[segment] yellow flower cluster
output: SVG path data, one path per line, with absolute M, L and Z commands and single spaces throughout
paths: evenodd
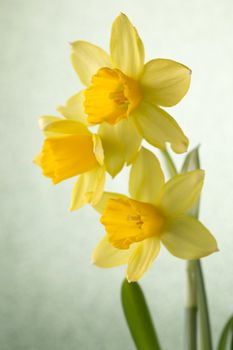
M 187 214 L 188 210 L 194 205 L 200 194 L 205 172 L 198 170 L 176 176 L 166 183 L 158 160 L 154 154 L 142 147 L 143 139 L 153 146 L 164 150 L 168 142 L 175 153 L 183 153 L 187 150 L 188 140 L 176 121 L 161 107 L 170 107 L 175 105 L 185 96 L 190 86 L 191 70 L 182 64 L 168 59 L 154 59 L 144 63 L 144 46 L 137 32 L 125 14 L 120 14 L 113 23 L 110 42 L 110 55 L 99 47 L 84 41 L 77 41 L 71 44 L 71 59 L 73 67 L 85 88 L 70 98 L 65 105 L 57 108 L 62 117 L 46 116 L 40 117 L 40 126 L 46 136 L 41 152 L 34 160 L 41 168 L 44 175 L 52 179 L 54 184 L 74 176 L 78 176 L 72 195 L 70 210 L 76 210 L 88 202 L 102 214 L 101 221 L 107 233 L 95 249 L 92 260 L 99 267 L 111 267 L 128 263 L 127 275 L 128 281 L 136 281 L 145 273 L 159 253 L 160 242 L 174 255 L 183 259 L 196 259 L 210 254 L 217 250 L 217 244 L 214 238 L 200 222 Z M 131 165 L 129 188 L 131 198 L 115 193 L 104 192 L 106 171 L 114 178 L 125 165 Z

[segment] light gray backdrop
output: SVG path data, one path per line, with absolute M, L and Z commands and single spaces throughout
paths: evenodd
M 0 350 L 103 350 L 134 349 L 122 313 L 119 296 L 119 291 L 124 269 L 100 270 L 90 264 L 91 251 L 103 233 L 96 213 L 87 206 L 74 214 L 67 211 L 73 180 L 54 187 L 48 179 L 42 177 L 38 168 L 32 164 L 32 159 L 41 147 L 42 136 L 37 126 L 37 119 L 40 115 L 54 113 L 55 108 L 81 87 L 69 61 L 69 42 L 78 39 L 87 40 L 108 49 L 111 23 L 120 12 L 125 12 L 136 26 L 145 44 L 146 58 L 163 57 L 180 61 L 192 68 L 193 72 L 191 89 L 187 97 L 171 111 L 190 138 L 192 147 L 201 142 L 202 165 L 206 170 L 206 179 L 201 211 L 201 219 L 212 231 L 218 239 L 220 252 L 204 260 L 215 342 L 223 323 L 232 311 L 232 298 L 233 286 L 232 275 L 233 257 L 232 253 L 233 231 L 232 217 L 233 171 L 232 133 L 233 129 L 233 48 L 232 44 L 233 26 L 233 2 L 229 0 L 218 1 L 208 0 L 186 1 L 124 0 L 63 0 L 57 1 L 39 0 L 0 0 L 0 19 L 1 41 L 0 65 L 2 86 L 0 95 L 1 117 L 1 172 L 0 293 Z M 184 262 L 173 257 L 163 250 L 157 262 L 141 281 L 155 320 L 165 350 L 181 350 L 183 322 L 183 302 L 185 293 Z M 126 190 L 127 171 L 125 171 L 110 188 L 117 190 Z

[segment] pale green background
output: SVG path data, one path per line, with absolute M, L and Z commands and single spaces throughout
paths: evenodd
M 215 343 L 223 323 L 232 311 L 233 282 L 232 277 L 233 256 L 232 252 L 233 232 L 232 207 L 233 187 L 232 142 L 233 120 L 233 47 L 232 43 L 233 27 L 233 0 L 163 1 L 63 0 L 57 1 L 39 0 L 0 0 L 1 51 L 0 60 L 2 90 L 0 95 L 1 117 L 1 175 L 0 294 L 0 350 L 67 350 L 86 349 L 105 350 L 134 349 L 123 318 L 119 297 L 119 291 L 124 269 L 100 270 L 90 264 L 90 253 L 103 232 L 98 220 L 98 215 L 88 207 L 72 214 L 67 211 L 73 180 L 53 187 L 48 179 L 42 177 L 38 168 L 32 165 L 32 158 L 39 151 L 43 138 L 37 126 L 37 117 L 44 114 L 54 113 L 55 108 L 82 87 L 69 62 L 69 42 L 79 39 L 87 40 L 108 49 L 108 43 L 111 23 L 121 11 L 126 13 L 137 27 L 145 44 L 146 58 L 163 57 L 178 60 L 191 67 L 193 71 L 192 87 L 187 97 L 171 111 L 190 138 L 192 146 L 202 142 L 201 153 L 202 163 L 206 171 L 206 181 L 203 196 L 201 218 L 219 240 L 220 252 L 204 260 Z M 150 305 L 165 350 L 179 350 L 182 346 L 183 312 L 183 301 L 185 293 L 184 262 L 169 255 L 163 250 L 157 261 L 141 282 Z M 110 188 L 117 190 L 126 189 L 127 172 L 123 173 Z

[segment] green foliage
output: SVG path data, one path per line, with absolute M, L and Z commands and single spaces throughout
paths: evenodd
M 227 322 L 224 327 L 221 334 L 217 350 L 233 350 L 233 316 L 231 316 L 231 317 Z
M 129 283 L 126 279 L 122 285 L 122 304 L 126 320 L 133 339 L 137 349 L 140 350 L 161 350 L 154 326 L 150 314 L 149 310 L 147 306 L 145 298 L 141 289 L 138 283 L 134 282 Z

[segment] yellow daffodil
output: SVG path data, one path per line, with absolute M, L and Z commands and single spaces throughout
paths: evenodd
M 103 151 L 101 141 L 99 136 L 90 132 L 84 124 L 80 121 L 64 119 L 50 116 L 45 116 L 40 118 L 40 125 L 46 136 L 42 149 L 39 155 L 35 158 L 34 162 L 41 167 L 44 175 L 50 178 L 54 184 L 58 183 L 74 176 L 80 175 L 73 190 L 70 210 L 74 210 L 79 208 L 86 203 L 90 203 L 94 205 L 98 202 L 102 195 L 105 179 L 105 172 Z
M 144 64 L 144 46 L 137 32 L 125 14 L 120 14 L 113 23 L 110 44 L 110 55 L 100 48 L 85 41 L 77 41 L 72 44 L 71 60 L 75 71 L 86 88 L 70 98 L 65 106 L 58 108 L 64 115 L 74 119 L 81 116 L 90 125 L 100 124 L 98 133 L 101 137 L 105 154 L 105 162 L 107 170 L 113 177 L 119 172 L 125 163 L 131 163 L 138 151 L 143 138 L 156 147 L 164 149 L 166 142 L 170 143 L 173 150 L 177 153 L 182 153 L 186 151 L 188 146 L 188 140 L 174 119 L 160 107 L 168 107 L 173 106 L 181 100 L 189 89 L 191 73 L 190 69 L 180 63 L 167 59 L 154 59 Z
M 105 193 L 97 206 L 97 210 L 102 213 L 101 222 L 105 227 L 106 235 L 97 246 L 92 256 L 93 263 L 100 267 L 108 268 L 128 263 L 127 274 L 128 281 L 135 281 L 142 277 L 158 255 L 161 243 L 175 256 L 184 259 L 197 259 L 208 255 L 218 250 L 216 240 L 207 229 L 196 219 L 188 215 L 187 211 L 195 204 L 201 192 L 204 176 L 204 170 L 196 170 L 176 176 L 165 183 L 164 176 L 157 158 L 149 151 L 142 148 L 132 166 L 130 175 L 129 190 L 132 198 L 112 193 Z

